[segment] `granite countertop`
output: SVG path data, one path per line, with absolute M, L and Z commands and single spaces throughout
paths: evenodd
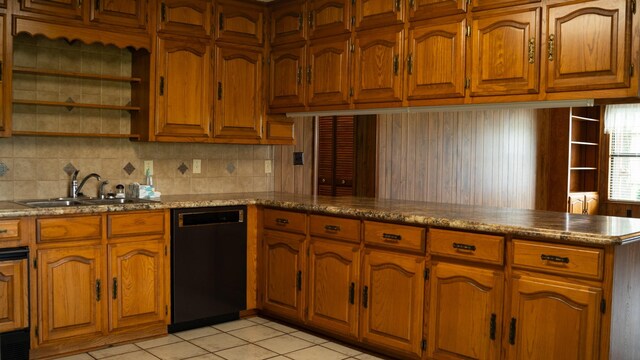
M 270 193 L 243 193 L 163 196 L 160 202 L 120 205 L 78 206 L 58 208 L 31 208 L 12 202 L 0 202 L 0 218 L 26 216 L 42 216 L 135 210 L 216 206 L 246 205 L 253 204 L 278 207 L 288 209 L 357 217 L 366 219 L 402 222 L 464 230 L 510 234 L 516 237 L 532 237 L 595 245 L 619 245 L 640 239 L 640 219 L 562 213 L 558 212 L 476 206 L 396 200 L 348 197 L 329 197 Z

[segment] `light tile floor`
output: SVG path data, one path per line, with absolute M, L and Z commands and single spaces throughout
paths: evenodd
M 222 359 L 233 360 L 341 360 L 345 359 L 356 360 L 378 360 L 383 358 L 366 353 L 359 349 L 348 347 L 261 317 L 254 317 L 176 333 L 163 337 L 131 344 L 117 346 L 61 358 L 58 360 L 92 360 L 96 359 L 117 360 L 218 360 Z

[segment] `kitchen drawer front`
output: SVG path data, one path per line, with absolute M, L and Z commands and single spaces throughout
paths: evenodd
M 132 236 L 155 235 L 162 235 L 165 231 L 165 215 L 163 211 L 156 211 L 154 212 L 131 213 L 113 214 L 108 215 L 107 224 L 107 234 L 109 238 Z
M 563 275 L 571 275 L 596 279 L 602 279 L 603 274 L 604 250 L 600 249 L 566 245 L 543 243 L 521 240 L 513 240 L 513 266 L 542 270 Z
M 22 238 L 21 227 L 22 219 L 6 219 L 4 220 L 0 220 L 0 247 L 15 246 L 16 241 L 19 242 Z
M 364 236 L 365 244 L 378 245 L 390 248 L 407 250 L 420 252 L 424 253 L 425 249 L 425 235 L 426 229 L 419 227 L 369 221 L 364 221 Z
M 358 243 L 360 242 L 360 221 L 355 219 L 350 219 L 318 215 L 310 215 L 310 235 L 339 240 Z
M 283 231 L 306 234 L 306 214 L 272 209 L 264 209 L 264 227 L 276 230 Z
M 434 255 L 463 259 L 467 260 L 500 265 L 504 264 L 504 237 L 500 236 L 438 229 L 430 229 L 429 241 L 430 253 Z
M 91 216 L 72 217 L 50 218 L 40 218 L 36 220 L 37 241 L 42 243 L 47 242 L 69 241 L 102 239 L 102 217 L 99 215 L 93 215 Z

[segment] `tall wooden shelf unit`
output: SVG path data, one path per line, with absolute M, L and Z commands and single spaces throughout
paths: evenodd
M 598 214 L 598 177 L 601 125 L 602 110 L 598 105 L 594 107 L 578 107 L 554 109 L 550 110 L 551 131 L 549 132 L 550 176 L 550 185 L 548 203 L 549 210 L 564 211 L 583 214 Z

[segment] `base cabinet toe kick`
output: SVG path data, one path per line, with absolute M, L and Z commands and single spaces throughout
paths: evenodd
M 557 241 L 541 238 L 518 238 L 508 234 L 475 232 L 377 221 L 264 207 L 259 232 L 259 311 L 264 314 L 394 358 L 413 359 L 611 359 L 634 358 L 633 341 L 628 337 L 640 331 L 640 320 L 634 310 L 633 299 L 640 297 L 640 263 L 632 260 L 640 256 L 640 242 L 616 246 Z

